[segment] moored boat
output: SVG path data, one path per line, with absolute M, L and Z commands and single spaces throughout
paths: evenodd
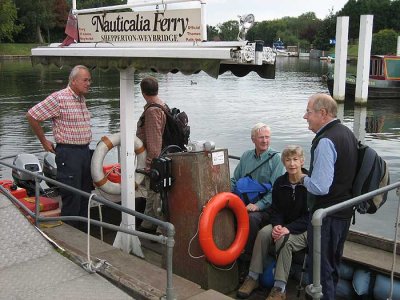
M 368 99 L 400 99 L 400 56 L 384 55 L 371 55 L 368 91 Z M 345 91 L 346 97 L 354 98 L 356 87 L 356 76 L 352 74 L 347 74 Z M 326 78 L 329 91 L 333 97 L 333 88 L 334 82 L 333 73 L 328 73 Z

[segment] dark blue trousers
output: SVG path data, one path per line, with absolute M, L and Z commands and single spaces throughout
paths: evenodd
M 265 211 L 259 211 L 255 212 L 249 212 L 249 233 L 247 242 L 244 249 L 244 254 L 242 254 L 241 258 L 242 258 L 246 261 L 250 261 L 252 254 L 255 241 L 258 233 L 260 229 L 269 224 L 270 224 L 270 220 L 269 213 Z
M 88 145 L 77 145 L 57 144 L 56 150 L 57 180 L 65 184 L 84 191 L 90 193 L 93 189 L 90 167 L 91 161 L 91 155 Z M 87 217 L 88 209 L 88 198 L 73 193 L 64 189 L 60 189 L 60 193 L 62 202 L 61 216 L 78 216 Z M 67 221 L 67 223 L 83 231 L 86 231 L 87 224 L 77 221 Z
M 343 253 L 344 243 L 346 239 L 350 224 L 351 219 L 343 219 L 328 216 L 323 219 L 321 231 L 321 281 L 323 296 L 323 300 L 335 300 L 336 292 L 336 288 L 339 278 L 339 266 Z M 310 218 L 307 235 L 308 245 L 308 250 L 309 254 L 307 263 L 308 265 L 308 274 L 312 283 L 313 273 L 313 229 Z

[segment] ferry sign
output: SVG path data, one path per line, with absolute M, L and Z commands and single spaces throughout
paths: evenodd
M 203 40 L 201 20 L 201 9 L 196 9 L 153 11 L 127 12 L 94 14 L 78 15 L 78 23 L 79 39 L 81 43 L 87 43 L 106 42 L 111 43 L 115 42 L 122 43 L 141 42 L 145 43 L 170 42 L 194 42 Z

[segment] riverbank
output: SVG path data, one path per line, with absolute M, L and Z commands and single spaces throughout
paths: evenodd
M 39 46 L 44 44 L 26 43 L 28 44 L 16 43 L 0 43 L 0 56 L 4 59 L 11 58 L 17 58 L 25 56 L 30 56 L 31 54 L 31 49 Z

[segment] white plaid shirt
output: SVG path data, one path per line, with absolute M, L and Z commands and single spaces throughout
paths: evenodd
M 91 143 L 92 135 L 90 121 L 90 113 L 86 107 L 85 98 L 82 96 L 80 97 L 74 93 L 69 86 L 67 88 L 53 93 L 44 100 L 32 107 L 28 112 L 32 117 L 38 121 L 45 121 L 51 118 L 53 133 L 56 143 L 82 145 Z

